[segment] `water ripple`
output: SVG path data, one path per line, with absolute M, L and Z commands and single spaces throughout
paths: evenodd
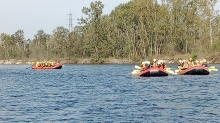
M 1 78 L 0 83 L 0 122 L 8 123 L 15 122 L 89 122 L 104 122 L 108 123 L 115 122 L 124 122 L 128 123 L 139 122 L 167 122 L 171 123 L 182 122 L 211 122 L 216 123 L 220 121 L 220 102 L 220 91 L 218 87 L 220 87 L 220 77 L 218 76 L 218 72 L 207 76 L 175 76 L 146 78 L 142 77 L 133 77 L 128 74 L 132 71 L 135 65 L 121 65 L 113 64 L 111 65 L 66 65 L 62 70 L 32 70 L 26 65 L 0 65 L 0 74 Z

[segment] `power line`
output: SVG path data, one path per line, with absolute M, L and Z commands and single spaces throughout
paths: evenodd
M 71 10 L 69 14 L 68 13 L 69 17 L 69 31 L 72 32 L 72 15 Z

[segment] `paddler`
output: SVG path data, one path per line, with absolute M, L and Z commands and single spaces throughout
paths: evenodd
M 157 65 L 158 68 L 162 68 L 162 65 L 160 60 L 158 60 Z
M 164 70 L 166 68 L 166 64 L 165 64 L 164 60 L 161 60 L 161 66 Z
M 208 63 L 207 63 L 206 59 L 204 59 L 202 64 L 202 66 L 207 67 L 208 67 Z
M 141 70 L 145 70 L 147 68 L 146 65 L 146 61 L 142 62 L 140 66 Z
M 36 67 L 39 67 L 39 62 L 37 60 L 36 65 Z
M 152 65 L 153 67 L 157 67 L 158 66 L 157 61 L 157 59 L 153 59 Z
M 145 70 L 150 68 L 150 61 L 145 61 L 143 62 L 142 63 L 140 67 L 141 67 L 141 70 Z
M 189 67 L 188 62 L 188 60 L 183 60 L 184 63 L 182 68 L 180 69 L 187 69 Z
M 32 61 L 32 65 L 35 65 L 35 63 L 33 59 Z
M 192 58 L 190 58 L 188 63 L 188 67 L 193 67 L 194 65 Z
M 195 62 L 195 66 L 200 66 L 200 63 L 197 59 Z
M 182 69 L 183 65 L 184 65 L 184 61 L 183 60 L 179 60 L 178 67 L 178 69 Z

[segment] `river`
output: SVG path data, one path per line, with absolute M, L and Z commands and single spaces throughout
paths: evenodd
M 209 75 L 202 76 L 200 75 L 190 75 L 186 76 L 182 75 L 170 75 L 166 77 L 135 77 L 130 74 L 134 68 L 134 64 L 115 64 L 93 65 L 88 65 L 66 64 L 62 69 L 56 70 L 32 70 L 29 65 L 0 65 L 0 123 L 23 122 L 51 122 L 55 123 L 66 122 L 88 122 L 86 123 L 103 122 L 109 123 L 116 122 L 121 122 L 132 123 L 137 122 L 141 123 L 150 122 L 166 122 L 170 123 L 185 122 L 209 122 L 216 123 L 220 121 L 220 79 L 219 72 L 213 72 Z M 177 67 L 171 64 L 167 66 L 174 68 Z M 215 65 L 218 69 L 220 65 Z

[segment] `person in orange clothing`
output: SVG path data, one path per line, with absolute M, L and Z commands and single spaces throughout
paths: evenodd
M 162 64 L 160 60 L 158 60 L 157 65 L 158 68 L 162 68 Z
M 183 64 L 184 63 L 182 68 L 180 69 L 182 70 L 187 69 L 189 67 L 188 62 L 190 61 L 186 60 L 183 60 Z
M 140 64 L 141 70 L 145 70 L 150 68 L 150 62 L 148 61 L 144 61 L 146 62 L 142 62 L 141 66 Z
M 166 64 L 165 64 L 164 60 L 161 60 L 161 66 L 164 70 L 166 68 Z
M 157 65 L 158 69 L 159 68 L 165 69 L 166 67 L 166 66 L 163 60 L 158 60 Z
M 196 66 L 200 66 L 200 62 L 197 60 L 196 60 L 194 65 Z
M 207 67 L 208 67 L 208 64 L 205 58 L 202 62 L 202 66 Z
M 158 60 L 154 59 L 153 58 L 152 67 L 158 67 L 157 61 Z
M 181 69 L 182 68 L 184 64 L 184 60 L 179 60 L 178 67 L 178 69 Z
M 194 65 L 192 58 L 190 58 L 188 62 L 188 67 L 193 67 Z

